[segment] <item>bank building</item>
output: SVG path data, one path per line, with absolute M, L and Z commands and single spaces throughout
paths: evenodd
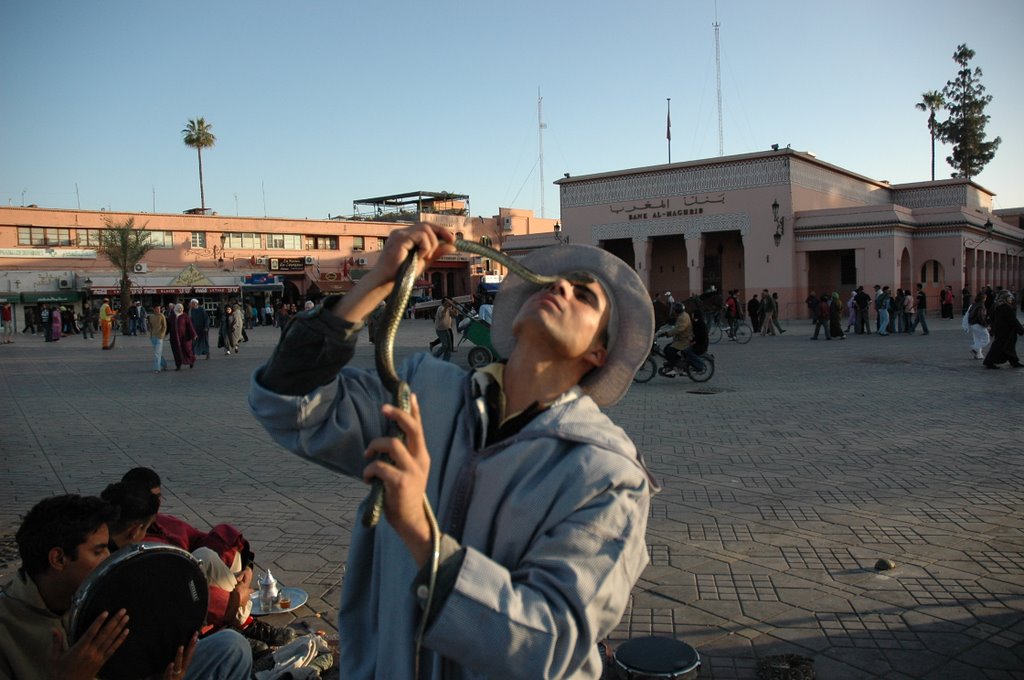
M 782 318 L 806 317 L 804 301 L 809 292 L 839 292 L 844 302 L 859 284 L 870 292 L 875 284 L 913 290 L 920 282 L 929 297 L 928 309 L 937 310 L 939 290 L 951 285 L 960 308 L 961 291 L 966 287 L 973 294 L 986 285 L 1021 290 L 1024 249 L 1023 208 L 992 210 L 993 193 L 970 179 L 947 179 L 898 185 L 869 178 L 819 160 L 814 154 L 788 148 L 679 163 L 566 177 L 555 182 L 560 188 L 560 225 L 555 241 L 597 245 L 632 263 L 651 292 L 671 291 L 676 300 L 711 290 L 739 289 L 745 300 L 765 289 L 779 293 Z M 514 238 L 508 249 L 528 249 L 545 241 L 540 234 Z

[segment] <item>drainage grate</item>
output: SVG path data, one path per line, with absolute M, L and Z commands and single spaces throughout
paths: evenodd
M 704 387 L 698 387 L 687 390 L 687 393 L 701 395 L 710 395 L 734 391 L 726 388 Z

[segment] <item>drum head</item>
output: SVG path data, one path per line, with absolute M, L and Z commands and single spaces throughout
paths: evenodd
M 700 668 L 699 654 L 693 647 L 681 641 L 666 637 L 643 637 L 629 640 L 616 648 L 614 654 L 615 667 L 619 678 L 681 678 L 685 675 Z
M 173 659 L 178 647 L 188 643 L 192 635 L 200 629 L 206 618 L 208 598 L 207 582 L 194 557 L 184 550 L 171 546 L 143 543 L 124 548 L 114 553 L 86 579 L 73 599 L 70 625 L 73 645 L 104 610 L 113 613 L 123 608 L 127 610 L 129 635 L 121 646 L 102 668 L 98 676 L 106 680 L 130 680 L 161 673 Z

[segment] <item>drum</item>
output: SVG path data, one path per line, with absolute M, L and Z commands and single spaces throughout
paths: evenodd
M 73 599 L 70 617 L 71 643 L 77 642 L 102 611 L 114 613 L 123 608 L 127 611 L 129 636 L 102 668 L 99 677 L 105 680 L 129 680 L 161 673 L 173 659 L 179 646 L 186 645 L 203 624 L 207 613 L 208 593 L 206 580 L 197 560 L 188 552 L 176 547 L 153 543 L 142 543 L 120 549 L 105 560 L 82 584 Z
M 699 653 L 693 647 L 676 639 L 665 637 L 643 637 L 629 640 L 616 648 L 613 655 L 613 680 L 693 680 L 698 677 L 700 665 Z

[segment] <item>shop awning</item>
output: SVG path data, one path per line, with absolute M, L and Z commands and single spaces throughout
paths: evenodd
M 283 283 L 266 283 L 262 284 L 241 284 L 242 293 L 259 292 L 283 292 L 284 287 Z
M 313 286 L 323 293 L 341 293 L 348 292 L 354 285 L 352 278 L 355 278 L 355 269 L 349 273 L 353 275 L 351 279 L 341 274 L 334 272 L 325 272 L 317 275 L 307 272 L 307 290 Z
M 81 300 L 83 296 L 82 291 L 52 291 L 50 292 L 25 292 L 21 293 L 21 300 L 25 303 L 42 303 L 65 302 L 77 302 Z
M 224 293 L 240 293 L 240 285 L 232 286 L 133 286 L 130 290 L 130 295 L 145 295 L 149 294 L 162 295 L 191 295 L 195 294 L 202 295 Z M 114 287 L 98 287 L 94 286 L 90 289 L 93 296 L 105 296 L 120 295 L 120 286 Z
M 21 293 L 0 293 L 0 304 L 7 303 L 15 304 L 21 301 Z

